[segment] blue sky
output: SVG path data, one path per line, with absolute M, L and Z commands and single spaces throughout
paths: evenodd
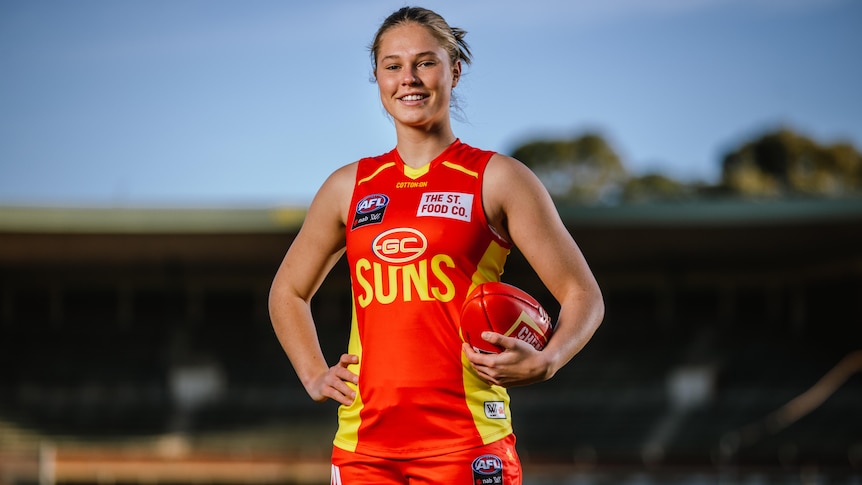
M 367 47 L 380 22 L 403 1 L 141 0 L 3 0 L 0 4 L 0 205 L 141 206 L 266 206 L 306 204 L 329 173 L 345 163 L 390 150 L 395 143 L 393 126 L 383 113 L 371 75 Z M 438 11 L 454 26 L 466 28 L 475 59 L 458 88 L 466 121 L 454 123 L 456 135 L 469 144 L 506 153 L 531 137 L 569 136 L 591 130 L 604 134 L 632 173 L 660 172 L 684 180 L 717 181 L 722 154 L 742 141 L 779 126 L 788 126 L 825 143 L 848 139 L 862 150 L 862 2 L 855 0 L 502 0 L 492 1 L 430 0 L 420 4 Z

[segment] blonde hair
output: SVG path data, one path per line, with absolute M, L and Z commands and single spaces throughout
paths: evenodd
M 370 48 L 373 72 L 376 72 L 381 39 L 384 33 L 397 26 L 409 23 L 415 23 L 424 27 L 439 41 L 441 45 L 448 53 L 453 67 L 459 60 L 466 64 L 471 64 L 472 56 L 469 47 L 464 38 L 467 32 L 463 29 L 450 27 L 443 17 L 433 11 L 419 7 L 403 7 L 386 18 L 375 35 Z

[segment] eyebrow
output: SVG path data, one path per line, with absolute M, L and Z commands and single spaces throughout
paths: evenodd
M 433 51 L 426 51 L 418 53 L 414 57 L 420 57 L 427 56 L 440 57 Z M 399 59 L 402 57 L 397 54 L 391 54 L 380 58 L 380 62 L 392 59 Z

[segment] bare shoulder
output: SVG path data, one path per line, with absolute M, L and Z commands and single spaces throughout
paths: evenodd
M 346 223 L 350 201 L 353 191 L 358 163 L 354 162 L 343 166 L 331 173 L 321 186 L 314 198 L 309 210 L 316 212 L 324 212 L 333 216 L 337 215 L 342 223 Z
M 528 171 L 532 175 L 532 171 L 522 162 L 510 156 L 499 153 L 495 153 L 489 161 L 486 174 L 496 177 L 503 176 L 521 175 Z
M 491 225 L 509 239 L 513 237 L 510 233 L 510 227 L 513 217 L 520 217 L 520 214 L 538 214 L 553 210 L 553 203 L 545 187 L 531 169 L 515 158 L 500 154 L 495 154 L 489 161 L 485 171 L 483 187 L 483 200 L 485 211 Z
M 357 171 L 358 162 L 353 162 L 337 169 L 329 175 L 322 185 L 321 190 L 334 190 L 343 189 L 347 187 L 352 187 L 354 184 Z
M 543 195 L 547 192 L 544 186 L 530 168 L 520 161 L 512 157 L 498 153 L 492 156 L 485 171 L 485 196 L 497 196 L 502 197 L 506 200 L 510 200 L 514 197 Z

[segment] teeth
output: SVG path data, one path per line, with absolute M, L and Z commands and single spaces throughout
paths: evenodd
M 418 101 L 424 98 L 420 95 L 407 95 L 402 98 L 402 100 L 407 101 Z

